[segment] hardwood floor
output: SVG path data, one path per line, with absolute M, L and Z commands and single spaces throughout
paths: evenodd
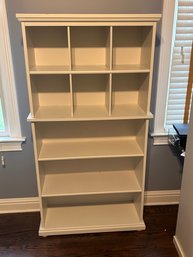
M 175 234 L 175 230 L 177 214 L 177 206 L 157 206 L 153 207 L 145 207 L 144 218 L 147 227 L 145 231 L 135 232 L 124 232 L 102 233 L 77 235 L 57 236 L 53 236 L 45 238 L 40 238 L 38 235 L 39 221 L 39 213 L 11 214 L 6 214 L 0 215 L 0 257 L 178 257 L 178 255 L 173 244 L 173 235 Z

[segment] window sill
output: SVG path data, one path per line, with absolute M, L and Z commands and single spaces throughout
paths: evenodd
M 26 138 L 24 137 L 18 138 L 4 137 L 0 137 L 0 150 L 1 152 L 16 151 L 22 151 L 22 143 L 25 142 Z
M 160 134 L 162 133 L 150 133 L 150 136 L 153 137 L 153 145 L 168 145 L 168 134 L 164 133 Z

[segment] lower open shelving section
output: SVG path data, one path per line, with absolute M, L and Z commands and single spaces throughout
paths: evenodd
M 119 231 L 136 230 L 141 230 L 145 229 L 145 224 L 139 217 L 134 203 L 124 203 L 120 204 L 108 204 L 90 205 L 54 207 L 50 207 L 46 208 L 45 223 L 44 227 L 41 223 L 39 234 L 42 236 L 66 234 L 85 233 Z
M 146 145 L 145 136 L 147 132 L 148 120 L 135 120 L 85 121 L 69 121 L 49 122 L 49 127 L 47 122 L 38 122 L 32 124 L 33 135 L 36 139 L 37 153 L 37 161 L 40 177 L 40 193 L 42 208 L 42 223 L 39 232 L 41 236 L 65 234 L 97 232 L 140 230 L 145 228 L 142 216 L 144 177 L 143 173 L 144 169 L 145 145 Z

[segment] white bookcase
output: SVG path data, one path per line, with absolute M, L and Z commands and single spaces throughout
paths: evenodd
M 108 231 L 139 230 L 145 229 L 143 217 L 144 182 L 145 176 L 147 137 L 149 119 L 153 117 L 149 111 L 152 79 L 156 25 L 160 18 L 159 14 L 144 15 L 104 15 L 34 14 L 18 14 L 17 18 L 21 21 L 31 115 L 28 118 L 32 125 L 38 189 L 41 210 L 41 223 L 39 232 L 40 236 Z

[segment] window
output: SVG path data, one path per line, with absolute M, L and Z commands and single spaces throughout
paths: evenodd
M 183 123 L 184 119 L 184 112 L 186 100 L 187 89 L 189 73 L 190 61 L 191 53 L 193 38 L 193 0 L 186 1 L 180 0 L 178 2 L 175 35 L 174 43 L 172 49 L 172 56 L 170 72 L 169 80 L 169 84 L 167 104 L 165 121 L 165 125 L 166 129 L 171 127 L 170 126 L 175 123 Z
M 0 134 L 1 136 L 5 135 L 6 131 L 5 120 L 5 110 L 3 108 L 3 99 L 1 89 L 0 91 Z M 1 70 L 0 73 L 0 90 L 2 87 L 1 74 Z
M 21 150 L 21 144 L 25 139 L 21 135 L 21 130 L 20 125 L 18 108 L 17 101 L 15 83 L 12 63 L 9 37 L 7 20 L 5 4 L 5 0 L 0 0 L 0 39 L 1 37 L 0 44 L 0 54 L 1 58 L 0 59 L 0 151 L 12 151 Z
M 184 114 L 186 95 L 188 80 L 189 69 L 191 49 L 193 37 L 193 0 L 165 0 L 163 8 L 161 44 L 158 80 L 157 91 L 157 99 L 155 112 L 154 131 L 152 134 L 154 137 L 154 144 L 167 144 L 167 134 L 173 123 L 182 123 L 184 118 Z

